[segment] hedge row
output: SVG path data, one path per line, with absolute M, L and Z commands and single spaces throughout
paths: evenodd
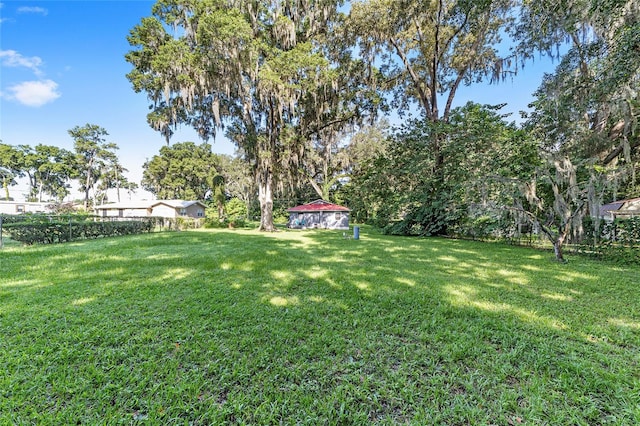
M 640 217 L 633 217 L 625 219 L 617 219 L 612 222 L 601 222 L 596 230 L 595 223 L 589 218 L 583 222 L 585 234 L 580 250 L 585 252 L 594 254 L 602 258 L 606 258 L 615 260 L 621 263 L 640 263 Z
M 583 219 L 583 231 L 579 236 L 571 235 L 567 245 L 567 250 L 617 262 L 623 264 L 640 264 L 640 217 L 619 218 L 614 221 L 596 220 L 588 216 Z M 494 215 L 481 215 L 460 224 L 450 233 L 452 237 L 505 242 L 520 245 L 549 247 L 549 243 L 546 237 L 540 232 L 534 232 L 533 226 L 529 223 L 523 223 L 519 228 L 511 216 Z
M 67 223 L 70 221 L 77 222 L 98 220 L 102 217 L 94 216 L 82 213 L 62 214 L 32 213 L 22 213 L 24 214 L 12 215 L 1 215 L 2 223 L 5 225 L 17 223 L 50 223 L 54 222 Z
M 4 226 L 5 231 L 10 235 L 12 239 L 29 245 L 38 243 L 43 244 L 52 244 L 84 239 L 91 239 L 114 236 L 138 234 L 152 231 L 154 227 L 154 221 L 124 221 L 102 222 L 82 221 L 84 222 L 15 223 Z

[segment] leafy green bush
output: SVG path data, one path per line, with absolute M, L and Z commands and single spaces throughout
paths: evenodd
M 236 217 L 228 220 L 228 227 L 233 228 L 238 228 L 243 227 L 246 225 L 246 221 L 244 218 L 240 217 Z
M 2 215 L 3 224 L 16 223 L 40 223 L 63 222 L 74 221 L 72 222 L 92 221 L 100 217 L 92 215 L 89 215 L 83 212 L 72 212 L 74 213 L 60 214 L 34 213 L 26 213 L 15 215 Z
M 209 229 L 224 228 L 228 227 L 225 220 L 220 220 L 215 218 L 211 218 L 207 217 L 204 224 L 204 228 Z
M 596 222 L 591 218 L 586 218 L 583 223 L 584 233 L 583 243 L 578 246 L 579 251 L 615 261 L 623 264 L 636 263 L 640 263 L 640 217 L 632 217 L 624 219 L 617 219 L 612 222 L 601 221 L 600 226 L 596 228 Z
M 462 220 L 454 227 L 452 227 L 453 235 L 459 237 L 484 240 L 502 237 L 503 231 L 500 227 L 500 218 L 490 214 L 484 213 L 485 214 L 473 215 L 475 216 L 470 215 Z
M 435 199 L 428 202 L 422 203 L 417 203 L 410 207 L 402 220 L 390 223 L 382 229 L 384 233 L 392 235 L 405 235 L 424 236 L 447 235 L 448 233 L 460 219 L 459 213 L 454 210 L 449 210 L 446 203 L 439 199 Z
M 227 218 L 223 220 L 211 219 L 207 218 L 205 222 L 204 227 L 208 229 L 234 228 L 240 228 L 246 226 L 246 220 L 243 218 Z
M 288 207 L 284 205 L 279 205 L 281 206 L 274 206 L 273 213 L 273 219 L 274 223 L 279 224 L 284 224 L 288 223 L 289 219 L 289 214 L 287 210 Z
M 13 240 L 21 242 L 28 245 L 37 244 L 52 244 L 84 239 L 91 239 L 123 235 L 139 234 L 152 231 L 154 226 L 154 221 L 143 220 L 145 221 L 124 221 L 102 222 L 87 221 L 49 222 L 24 222 L 7 224 L 4 228 Z
M 2 223 L 6 225 L 14 223 L 22 223 L 29 222 L 27 223 L 51 222 L 51 216 L 40 213 L 24 213 L 26 214 L 12 215 L 2 215 Z
M 203 226 L 203 222 L 201 219 L 188 217 L 177 217 L 175 220 L 175 226 L 177 230 L 184 230 L 201 228 Z
M 247 210 L 246 206 L 244 202 L 237 198 L 232 198 L 226 203 L 225 208 L 226 213 L 227 217 L 232 218 L 246 218 L 247 214 Z

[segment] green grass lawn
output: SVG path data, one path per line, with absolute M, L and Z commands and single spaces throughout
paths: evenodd
M 437 239 L 416 239 L 382 236 L 363 229 L 360 240 L 344 239 L 341 232 L 313 231 L 266 234 L 241 229 L 165 233 L 80 242 L 52 246 L 10 247 L 0 251 L 0 424 L 326 424 L 567 425 L 640 425 L 640 268 L 615 266 L 571 256 L 567 265 L 553 262 L 551 253 L 497 245 Z

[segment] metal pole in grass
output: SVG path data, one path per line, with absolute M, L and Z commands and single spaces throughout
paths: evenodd
M 70 215 L 69 218 L 69 241 L 72 241 L 72 220 Z
M 3 243 L 2 226 L 2 215 L 0 215 L 0 249 L 4 248 L 3 247 Z

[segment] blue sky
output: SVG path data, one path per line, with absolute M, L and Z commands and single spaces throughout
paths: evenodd
M 129 32 L 143 17 L 149 16 L 154 1 L 14 1 L 0 0 L 2 5 L 0 9 L 0 140 L 11 145 L 25 144 L 34 146 L 40 143 L 72 149 L 74 144 L 67 130 L 90 123 L 101 126 L 108 132 L 107 141 L 114 142 L 120 147 L 118 154 L 122 163 L 129 171 L 128 178 L 139 184 L 142 176 L 142 165 L 165 145 L 165 139 L 147 125 L 146 118 L 149 104 L 144 93 L 135 94 L 125 76 L 132 68 L 123 57 L 131 48 L 126 39 Z M 172 139 L 172 143 L 186 141 L 201 142 L 190 128 L 182 128 Z M 219 136 L 212 144 L 217 153 L 233 154 L 234 146 Z M 22 183 L 16 187 L 10 187 L 13 198 L 20 199 L 27 190 L 27 185 Z M 140 191 L 139 197 L 149 196 Z
M 44 1 L 0 0 L 0 140 L 11 145 L 25 144 L 34 146 L 40 143 L 72 149 L 73 142 L 67 130 L 90 123 L 103 127 L 109 134 L 106 141 L 114 142 L 120 147 L 118 154 L 122 164 L 129 170 L 128 178 L 140 184 L 143 163 L 157 153 L 165 143 L 164 138 L 147 125 L 146 118 L 149 103 L 143 93 L 136 94 L 125 76 L 132 68 L 123 57 L 131 49 L 126 38 L 132 28 L 139 23 L 142 17 L 149 16 L 153 2 L 148 0 L 60 1 Z M 477 85 L 461 89 L 457 97 L 456 106 L 471 101 L 491 104 L 508 103 L 505 111 L 514 112 L 514 120 L 518 117 L 517 111 L 525 109 L 532 99 L 531 94 L 538 86 L 544 71 L 551 72 L 554 66 L 544 59 L 528 65 L 514 78 L 498 85 Z M 234 152 L 234 146 L 221 136 L 211 142 L 215 152 L 229 154 Z M 191 129 L 182 128 L 172 137 L 172 142 L 200 141 Z M 18 200 L 28 188 L 24 183 L 11 188 L 12 196 Z M 150 196 L 140 190 L 137 198 L 144 198 Z

